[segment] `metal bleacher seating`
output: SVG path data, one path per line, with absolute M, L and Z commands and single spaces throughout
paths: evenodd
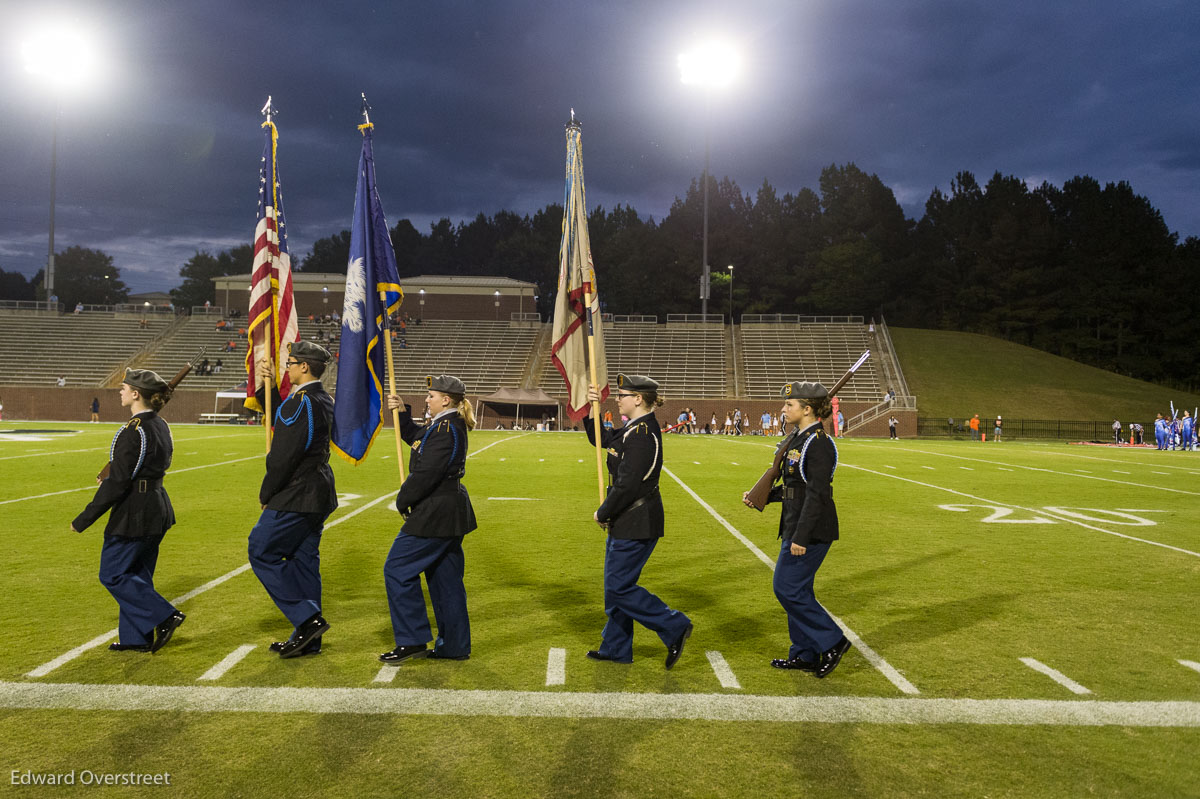
M 618 373 L 643 374 L 657 380 L 665 396 L 675 398 L 727 397 L 727 364 L 724 329 L 720 324 L 677 326 L 635 322 L 606 325 L 603 333 L 610 385 L 615 386 Z M 542 370 L 540 387 L 552 396 L 563 396 L 565 389 L 562 379 L 551 363 Z
M 142 328 L 142 318 L 130 315 L 116 315 L 110 312 L 57 315 L 23 314 L 0 315 L 0 385 L 38 385 L 55 386 L 57 378 L 66 376 L 68 387 L 101 386 L 113 371 L 168 328 L 174 318 L 167 316 L 151 315 Z
M 790 380 L 818 381 L 829 387 L 837 381 L 869 345 L 867 327 L 861 324 L 818 323 L 814 324 L 780 324 L 742 325 L 737 337 L 746 397 L 751 398 L 774 398 L 778 396 L 779 387 Z M 878 402 L 883 392 L 874 353 L 867 363 L 847 384 L 838 395 L 843 399 L 851 401 Z
M 532 326 L 514 326 L 508 322 L 445 320 L 427 320 L 420 324 L 409 324 L 403 335 L 398 328 L 392 344 L 398 390 L 405 393 L 424 392 L 426 388 L 425 376 L 445 373 L 457 376 L 465 382 L 469 395 L 489 394 L 503 387 L 519 387 L 532 357 L 539 330 Z M 406 346 L 400 346 L 402 337 Z

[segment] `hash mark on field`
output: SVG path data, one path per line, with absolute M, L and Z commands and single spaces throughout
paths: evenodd
M 1200 662 L 1193 661 L 1181 659 L 1177 661 L 1182 665 L 1198 672 L 1200 672 Z
M 255 644 L 246 644 L 240 646 L 207 671 L 196 680 L 201 681 L 214 681 L 220 678 L 255 649 Z
M 740 690 L 742 687 L 726 661 L 719 651 L 707 651 L 706 656 L 710 664 L 722 687 Z
M 701 463 L 697 461 L 693 461 L 693 464 L 697 465 L 701 465 Z
M 1132 473 L 1129 472 L 1120 470 L 1115 470 L 1114 468 L 1113 472 L 1116 473 L 1128 475 Z
M 1030 668 L 1046 675 L 1056 682 L 1065 687 L 1073 693 L 1080 695 L 1091 694 L 1090 690 L 1078 683 L 1072 680 L 1062 673 L 1048 666 L 1033 658 L 1023 657 L 1019 660 Z
M 973 471 L 974 469 L 970 467 L 959 466 L 958 468 L 962 469 L 963 470 Z
M 545 684 L 548 686 L 565 684 L 565 668 L 566 650 L 562 648 L 550 648 L 548 655 L 546 677 Z
M 374 683 L 391 683 L 400 670 L 397 666 L 387 665 L 383 665 L 373 680 Z
M 1015 470 L 1009 468 L 1003 467 L 997 467 L 1002 471 L 1006 471 L 1011 472 Z
M 227 452 L 222 454 L 224 455 L 222 456 L 228 456 L 238 454 L 235 452 Z
M 928 466 L 923 464 L 921 468 L 928 470 L 935 470 L 934 467 Z
M 1092 472 L 1088 470 L 1078 469 L 1073 470 L 1080 473 L 1088 474 L 1092 474 Z
M 736 462 L 731 462 L 731 465 L 738 466 L 740 465 Z
M 885 463 L 884 468 L 887 468 L 895 470 L 897 467 L 890 465 L 886 465 Z
M 1152 474 L 1160 475 L 1165 476 L 1170 476 L 1169 473 L 1156 471 L 1152 471 Z

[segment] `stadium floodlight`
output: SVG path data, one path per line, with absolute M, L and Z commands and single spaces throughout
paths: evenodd
M 702 322 L 707 321 L 707 312 L 710 289 L 710 274 L 708 262 L 708 193 L 711 147 L 710 135 L 711 97 L 712 90 L 725 88 L 734 82 L 740 70 L 740 57 L 730 44 L 717 40 L 708 40 L 677 57 L 682 81 L 685 85 L 695 85 L 703 88 L 705 96 L 705 160 L 703 178 L 703 221 L 700 290 Z

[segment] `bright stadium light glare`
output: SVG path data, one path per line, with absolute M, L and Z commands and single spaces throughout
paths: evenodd
M 677 57 L 683 84 L 696 85 L 708 88 L 722 88 L 731 84 L 737 77 L 740 70 L 741 60 L 736 50 L 728 43 L 715 40 L 710 40 Z
M 98 62 L 92 43 L 79 31 L 67 25 L 56 25 L 33 34 L 23 42 L 20 49 L 26 71 L 60 90 L 69 89 L 81 86 L 95 78 Z

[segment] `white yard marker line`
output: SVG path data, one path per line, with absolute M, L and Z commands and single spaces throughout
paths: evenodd
M 742 687 L 726 661 L 719 651 L 707 651 L 706 656 L 718 680 L 722 687 L 740 690 Z
M 919 694 L 918 689 L 877 653 L 872 649 L 851 629 L 841 619 L 830 613 L 831 618 L 843 629 L 845 635 L 867 660 L 901 691 L 907 694 Z M 678 477 L 664 466 L 661 471 L 667 474 L 704 508 L 724 527 L 774 572 L 776 562 L 768 556 L 752 542 L 736 529 Z
M 959 466 L 958 468 L 962 469 L 963 470 L 973 471 L 974 469 L 970 467 Z
M 886 465 L 885 463 L 884 468 L 888 468 L 896 471 L 897 467 L 890 465 Z
M 887 478 L 900 480 L 936 490 L 976 500 L 983 503 L 1023 510 L 1032 514 L 1047 516 L 1059 521 L 1072 524 L 1109 535 L 1148 544 L 1200 558 L 1200 553 L 1182 548 L 1097 527 L 1076 519 L 1043 508 L 1037 509 L 985 498 L 942 486 L 935 485 L 896 475 L 842 462 L 839 466 L 852 469 Z
M 118 635 L 119 630 L 115 628 L 41 665 L 24 675 L 31 678 L 39 678 L 86 652 L 111 640 Z M 246 563 L 170 601 L 171 604 L 177 606 L 217 586 L 250 569 L 250 565 Z M 394 497 L 394 493 L 390 492 L 324 525 L 326 530 L 351 518 L 386 499 Z
M 548 655 L 545 685 L 549 686 L 565 684 L 565 672 L 566 650 L 562 648 L 550 648 Z
M 207 671 L 196 680 L 200 681 L 214 681 L 220 678 L 255 649 L 255 644 L 245 644 L 240 646 Z
M 1016 470 L 1004 467 L 999 467 L 999 470 L 1003 471 L 1012 472 Z
M 1193 661 L 1189 660 L 1184 660 L 1182 659 L 1177 661 L 1182 665 L 1198 672 L 1200 672 L 1200 662 Z
M 923 464 L 921 468 L 928 470 L 935 470 L 934 467 L 928 466 Z
M 1118 470 L 1114 469 L 1113 472 L 1116 473 L 1128 475 L 1131 474 L 1130 472 Z
M 672 719 L 748 722 L 809 722 L 843 724 L 946 724 L 1163 727 L 1200 727 L 1200 701 L 1145 701 L 1123 702 L 1093 700 L 948 699 L 861 697 L 810 697 L 719 694 L 590 693 L 557 691 L 499 691 L 435 689 L 321 688 L 56 684 L 0 682 L 0 708 L 82 710 L 349 714 L 382 714 L 466 717 Z
M 1079 469 L 1075 469 L 1074 471 L 1085 474 L 1092 474 L 1092 472 L 1088 470 Z
M 1151 473 L 1156 475 L 1165 476 L 1170 476 L 1170 473 L 1157 471 L 1152 471 Z
M 82 491 L 95 491 L 97 486 L 91 485 L 78 488 L 64 490 L 19 498 L 0 501 L 0 505 L 55 496 Z M 227 465 L 256 458 L 260 458 L 263 456 L 256 455 L 223 462 L 170 470 L 168 476 L 194 470 L 210 468 Z
M 1019 660 L 1030 668 L 1044 674 L 1077 695 L 1084 695 L 1092 693 L 1089 689 L 1072 680 L 1065 675 L 1033 658 L 1023 657 Z
M 391 683 L 400 670 L 397 666 L 387 665 L 383 665 L 373 680 L 374 683 Z

